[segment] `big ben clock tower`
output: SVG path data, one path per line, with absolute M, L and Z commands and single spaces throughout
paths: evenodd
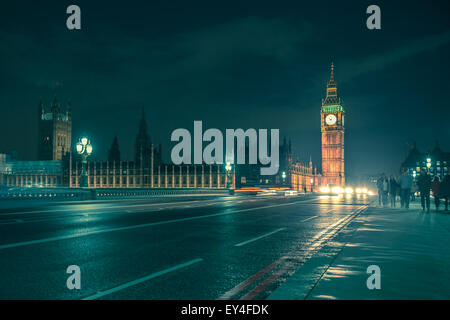
M 323 180 L 322 184 L 333 184 L 342 186 L 345 184 L 344 163 L 344 121 L 345 113 L 339 97 L 337 93 L 337 86 L 334 77 L 334 64 L 332 64 L 330 78 L 327 85 L 326 98 L 322 100 L 321 115 L 322 152 L 322 168 Z

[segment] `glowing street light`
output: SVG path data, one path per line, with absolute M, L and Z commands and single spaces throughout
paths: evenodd
M 82 170 L 80 180 L 80 187 L 88 187 L 88 179 L 86 167 L 87 161 L 87 157 L 91 155 L 93 150 L 93 148 L 91 144 L 89 139 L 85 137 L 81 137 L 76 145 L 76 150 L 79 155 L 81 155 L 82 159 Z
M 283 171 L 282 174 L 282 179 L 284 185 L 286 180 L 286 176 L 287 176 L 285 171 Z
M 91 146 L 90 144 L 86 146 L 86 151 L 89 156 L 92 152 L 92 144 Z

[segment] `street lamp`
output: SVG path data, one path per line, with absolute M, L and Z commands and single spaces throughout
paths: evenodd
M 286 176 L 286 172 L 284 171 L 283 170 L 282 175 L 283 184 L 285 184 Z
M 225 168 L 227 176 L 227 189 L 230 189 L 230 173 L 232 169 L 231 163 L 229 162 L 227 162 Z
M 431 167 L 431 158 L 427 158 L 426 161 L 427 161 L 426 165 L 428 169 L 428 172 Z
M 87 157 L 91 155 L 93 149 L 91 144 L 87 137 L 82 137 L 78 142 L 76 145 L 76 150 L 79 155 L 81 155 L 82 161 L 82 170 L 80 180 L 80 187 L 88 187 L 88 179 L 86 166 L 87 162 Z

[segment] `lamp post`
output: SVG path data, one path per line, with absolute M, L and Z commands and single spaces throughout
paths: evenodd
M 86 165 L 87 163 L 87 157 L 91 155 L 92 151 L 92 146 L 90 142 L 87 137 L 82 137 L 78 142 L 76 145 L 76 150 L 79 155 L 81 155 L 82 161 L 82 170 L 80 180 L 80 187 L 88 187 L 88 178 Z
M 231 186 L 230 181 L 230 173 L 232 169 L 231 163 L 229 162 L 227 162 L 225 167 L 227 180 L 227 189 L 230 189 Z
M 282 179 L 284 185 L 286 181 L 286 173 L 284 170 L 282 173 Z

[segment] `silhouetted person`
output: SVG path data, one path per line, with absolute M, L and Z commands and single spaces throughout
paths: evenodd
M 392 208 L 395 208 L 396 204 L 396 198 L 399 187 L 399 186 L 394 176 L 391 176 L 390 180 L 389 181 L 389 193 L 390 203 Z
M 388 204 L 389 185 L 389 179 L 388 181 L 387 177 L 384 177 L 384 179 L 382 183 L 382 197 L 383 207 L 387 206 Z
M 382 206 L 383 200 L 383 182 L 385 178 L 384 173 L 383 173 L 377 181 L 378 200 L 379 206 Z
M 409 206 L 411 189 L 413 182 L 412 177 L 409 175 L 407 170 L 404 170 L 402 174 L 399 179 L 400 189 L 401 203 L 401 207 L 404 208 L 409 209 Z
M 417 187 L 415 183 L 413 183 L 411 187 L 410 194 L 410 199 L 413 203 L 414 202 L 416 197 L 415 195 L 417 191 Z
M 421 197 L 421 205 L 424 212 L 426 206 L 427 212 L 429 212 L 430 208 L 430 196 L 431 180 L 430 176 L 426 171 L 425 173 L 420 175 L 417 182 Z
M 447 174 L 443 179 L 442 184 L 441 182 L 440 190 L 441 196 L 444 200 L 445 204 L 445 210 L 448 211 L 448 206 L 450 198 L 450 175 Z
M 435 205 L 436 210 L 437 212 L 440 204 L 440 184 L 441 184 L 438 176 L 435 176 L 432 183 L 431 184 L 431 190 L 433 194 Z

